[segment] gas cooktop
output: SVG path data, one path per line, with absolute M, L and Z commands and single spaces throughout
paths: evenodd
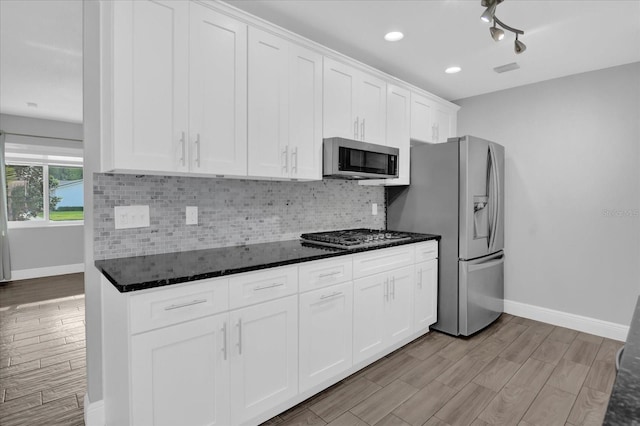
M 376 230 L 370 229 L 361 228 L 357 229 L 352 229 L 313 233 L 306 233 L 301 235 L 301 240 L 313 244 L 346 249 L 354 249 L 366 247 L 380 246 L 395 242 L 405 241 L 411 239 L 410 234 L 394 231 Z

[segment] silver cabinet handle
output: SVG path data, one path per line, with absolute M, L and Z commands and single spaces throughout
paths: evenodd
M 356 119 L 354 123 L 354 139 L 357 140 L 358 140 L 359 117 L 356 117 Z
M 240 356 L 242 353 L 242 319 L 240 318 L 239 317 L 237 325 L 238 329 L 238 344 L 237 342 L 238 352 Z
M 282 155 L 284 158 L 283 172 L 286 173 L 288 173 L 288 144 L 283 151 L 282 154 Z
M 422 288 L 422 286 L 423 272 L 421 268 L 418 272 L 418 285 L 421 290 Z
M 291 164 L 292 164 L 291 168 L 291 172 L 294 173 L 294 172 L 297 173 L 298 171 L 298 148 L 297 146 L 293 148 L 291 155 Z M 294 160 L 294 155 L 295 157 L 295 163 Z
M 391 295 L 394 301 L 395 299 L 395 277 L 392 277 L 391 280 L 391 284 L 392 288 Z
M 185 165 L 186 150 L 186 146 L 185 133 L 186 132 L 182 131 L 180 140 L 182 151 L 181 149 L 182 155 L 180 161 L 183 166 Z
M 364 141 L 365 139 L 365 118 L 363 118 L 361 125 L 361 140 Z
M 341 273 L 341 271 L 334 271 L 334 272 L 319 274 L 318 278 L 324 278 L 333 276 L 337 275 Z
M 199 169 L 201 165 L 200 154 L 200 144 L 201 146 L 200 139 L 200 134 L 198 133 L 195 141 L 196 149 L 196 164 Z
M 188 302 L 179 304 L 177 304 L 171 305 L 164 308 L 165 311 L 168 311 L 182 308 L 199 304 L 205 303 L 209 300 L 207 299 L 199 299 Z
M 320 297 L 320 300 L 322 300 L 334 297 L 343 294 L 342 292 L 335 292 L 333 293 L 328 295 L 324 295 Z
M 389 299 L 389 291 L 388 278 L 385 279 L 384 288 L 384 293 L 385 301 L 388 301 Z
M 224 357 L 225 362 L 227 359 L 227 322 L 225 321 L 221 330 L 223 333 L 223 346 L 222 350 Z
M 282 283 L 274 283 L 272 284 L 267 285 L 263 286 L 258 286 L 253 289 L 254 291 L 258 291 L 272 288 L 284 286 L 286 284 Z

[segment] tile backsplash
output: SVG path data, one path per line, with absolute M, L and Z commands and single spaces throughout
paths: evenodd
M 299 238 L 300 233 L 359 227 L 381 229 L 385 227 L 385 195 L 383 187 L 360 186 L 356 181 L 340 180 L 327 180 L 312 182 L 284 182 L 185 177 L 141 176 L 118 174 L 96 174 L 94 181 L 94 254 L 96 260 L 286 240 Z M 114 206 L 148 205 L 150 209 L 150 228 L 116 229 L 114 225 Z M 198 225 L 186 225 L 185 206 L 198 206 Z M 371 212 L 371 203 L 378 203 L 378 214 L 374 216 Z

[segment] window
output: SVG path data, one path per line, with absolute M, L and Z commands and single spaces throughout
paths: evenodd
M 12 163 L 7 160 L 6 169 L 8 216 L 9 222 L 57 222 L 80 221 L 84 220 L 84 198 L 83 171 L 82 167 L 61 165 Z

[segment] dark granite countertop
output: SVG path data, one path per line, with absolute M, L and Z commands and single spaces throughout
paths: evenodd
M 640 425 L 640 296 L 637 302 L 620 365 L 609 402 L 604 422 L 605 426 L 624 425 Z
M 216 277 L 316 260 L 366 251 L 431 240 L 439 240 L 441 236 L 428 234 L 411 234 L 412 239 L 381 246 L 349 250 L 324 247 L 309 244 L 296 240 L 180 252 L 95 261 L 95 265 L 110 282 L 121 292 L 127 292 Z

